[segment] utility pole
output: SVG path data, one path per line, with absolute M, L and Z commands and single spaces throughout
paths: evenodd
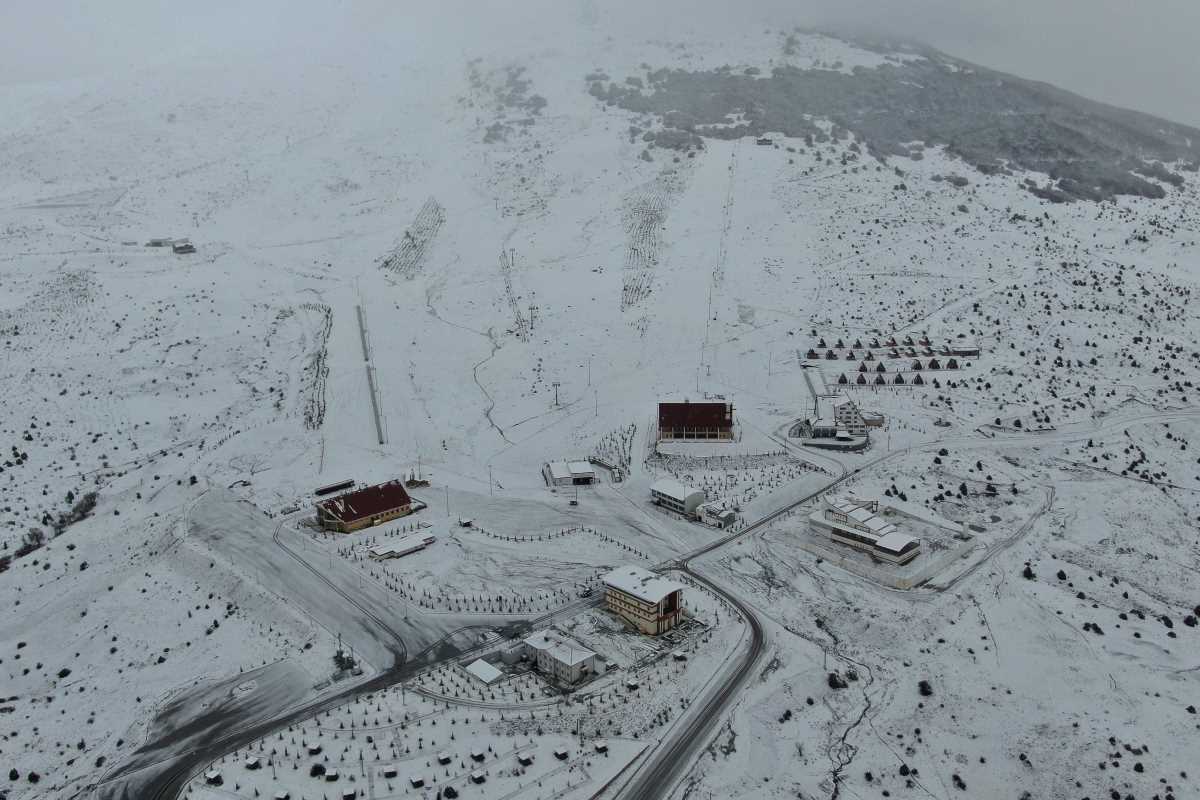
M 559 381 L 554 381 L 552 383 L 555 393 L 554 407 L 559 407 L 559 401 L 558 390 L 561 385 Z
M 494 481 L 492 475 L 492 465 L 488 464 L 489 474 L 489 495 L 494 497 Z
M 587 384 L 589 388 L 592 384 L 591 377 L 591 365 L 592 357 L 593 356 L 589 355 L 587 365 Z
M 448 486 L 444 487 L 446 512 L 448 518 L 450 515 L 450 509 L 448 493 Z

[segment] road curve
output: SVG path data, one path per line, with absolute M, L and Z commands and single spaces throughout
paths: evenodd
M 622 800 L 656 800 L 667 796 L 683 770 L 690 765 L 701 747 L 707 740 L 718 718 L 738 694 L 753 671 L 765 647 L 765 636 L 761 621 L 751 607 L 710 580 L 692 570 L 690 562 L 738 539 L 748 536 L 853 477 L 865 469 L 905 451 L 896 450 L 877 458 L 852 471 L 846 471 L 822 487 L 767 514 L 744 529 L 718 539 L 688 554 L 676 562 L 660 565 L 661 569 L 677 569 L 717 594 L 738 611 L 750 628 L 750 645 L 739 657 L 731 674 L 713 695 L 697 708 L 693 708 L 632 776 L 617 796 Z
M 1065 430 L 1040 434 L 1029 432 L 992 438 L 964 437 L 921 442 L 889 452 L 840 475 L 822 488 L 767 515 L 738 532 L 723 537 L 675 561 L 657 565 L 659 570 L 678 569 L 708 587 L 738 610 L 751 627 L 751 646 L 739 659 L 736 670 L 716 694 L 682 722 L 677 735 L 673 731 L 654 751 L 617 794 L 619 800 L 655 800 L 669 795 L 684 768 L 690 765 L 702 743 L 706 741 L 717 718 L 737 694 L 751 673 L 764 646 L 761 622 L 750 608 L 712 582 L 691 571 L 689 563 L 694 559 L 750 534 L 862 472 L 890 458 L 913 451 L 943 446 L 1002 449 L 1008 447 L 1025 447 L 1081 440 L 1095 434 L 1140 424 L 1191 420 L 1200 415 L 1200 410 L 1188 409 L 1164 411 L 1153 409 L 1137 415 L 1097 420 L 1091 426 L 1077 425 Z M 1042 512 L 1052 503 L 1054 494 L 1051 488 Z M 775 438 L 790 449 L 800 449 L 784 439 Z M 1018 534 L 1018 538 L 1031 523 L 1027 523 Z

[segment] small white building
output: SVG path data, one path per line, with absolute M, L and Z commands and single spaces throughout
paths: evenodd
M 543 475 L 548 485 L 552 487 L 578 485 L 589 485 L 595 483 L 596 476 L 594 468 L 589 462 L 580 460 L 568 461 L 548 461 L 543 467 Z
M 525 652 L 538 671 L 561 682 L 570 684 L 575 683 L 596 672 L 596 653 L 569 638 L 550 630 L 544 630 L 533 634 L 524 640 Z
M 433 536 L 418 532 L 377 544 L 369 548 L 369 556 L 375 560 L 383 560 L 401 557 L 423 549 L 437 540 Z
M 694 517 L 700 505 L 705 502 L 706 497 L 703 491 L 683 484 L 673 479 L 664 479 L 655 482 L 650 488 L 651 496 L 654 503 L 689 517 Z
M 502 678 L 503 674 L 498 668 L 481 658 L 474 661 L 464 668 L 464 670 L 485 685 L 490 685 L 496 682 Z

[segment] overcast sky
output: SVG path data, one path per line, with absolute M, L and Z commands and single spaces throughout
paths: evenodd
M 557 0 L 557 8 L 591 2 L 599 14 L 618 16 L 624 21 L 643 19 L 646 37 L 670 37 L 681 20 L 715 24 L 857 28 L 920 39 L 952 55 L 1029 78 L 1043 80 L 1099 100 L 1141 110 L 1200 127 L 1200 0 L 747 0 L 711 2 L 704 0 Z M 478 25 L 480 17 L 499 13 L 530 27 L 546 17 L 544 3 L 519 0 L 421 3 L 404 0 L 206 0 L 202 4 L 151 0 L 0 0 L 5 10 L 0 31 L 0 85 L 151 66 L 178 56 L 275 44 L 290 37 L 318 36 L 324 45 L 339 33 L 369 25 L 375 34 L 391 26 L 409 33 L 424 26 L 429 32 L 423 43 L 444 41 L 457 52 L 470 45 L 455 38 L 456 26 Z

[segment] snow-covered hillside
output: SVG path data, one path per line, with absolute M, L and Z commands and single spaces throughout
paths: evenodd
M 649 484 L 680 476 L 739 509 L 741 528 L 859 468 L 849 485 L 982 528 L 963 567 L 906 593 L 864 579 L 798 546 L 805 513 L 783 517 L 700 558 L 691 566 L 763 617 L 768 652 L 684 783 L 694 797 L 959 796 L 1100 797 L 1194 795 L 1200 555 L 1198 269 L 1200 154 L 1170 123 L 1144 142 L 1082 102 L 1059 100 L 1087 148 L 1112 147 L 1123 178 L 1088 188 L 1099 173 L 1051 174 L 1069 154 L 1038 137 L 1014 144 L 1023 157 L 980 172 L 982 144 L 924 119 L 902 147 L 883 147 L 879 124 L 826 115 L 819 106 L 763 109 L 792 90 L 745 86 L 812 71 L 838 86 L 935 70 L 947 82 L 971 65 L 920 48 L 867 46 L 785 25 L 681 18 L 668 34 L 607 15 L 601 2 L 574 0 L 515 15 L 464 7 L 407 21 L 398 13 L 205 51 L 157 68 L 0 89 L 0 559 L 0 797 L 131 796 L 175 755 L 253 727 L 310 704 L 339 702 L 408 659 L 437 660 L 560 608 L 576 611 L 582 591 L 616 564 L 665 565 L 726 535 L 651 506 Z M 334 538 L 309 526 L 314 488 L 349 478 L 366 484 L 416 473 L 431 484 L 411 491 L 426 509 L 367 532 Z M 860 455 L 807 450 L 787 435 L 812 406 L 811 388 L 844 393 L 888 422 Z M 655 449 L 655 401 L 715 397 L 734 402 L 738 442 Z M 545 487 L 543 462 L 595 456 L 627 474 L 578 491 Z M 378 566 L 365 548 L 425 521 L 438 542 L 423 553 Z M 981 348 L 952 367 L 868 340 L 894 337 Z M 354 649 L 364 674 L 334 674 L 337 642 Z M 662 108 L 662 97 L 691 102 L 708 85 L 712 105 Z M 194 254 L 146 245 L 154 239 L 191 240 Z

